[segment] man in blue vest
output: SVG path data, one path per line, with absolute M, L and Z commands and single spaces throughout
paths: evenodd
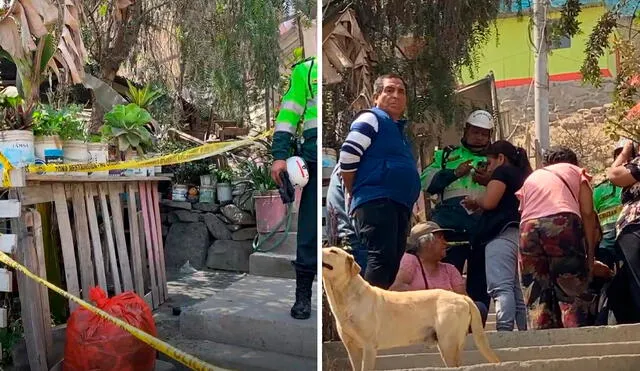
M 386 289 L 394 282 L 405 247 L 410 224 L 411 211 L 420 194 L 420 180 L 416 161 L 412 154 L 411 146 L 405 133 L 406 121 L 401 119 L 407 107 L 406 86 L 402 78 L 395 74 L 388 74 L 377 78 L 374 84 L 374 97 L 375 107 L 360 113 L 351 125 L 349 134 L 341 148 L 340 163 L 349 211 L 355 218 L 356 229 L 359 233 L 361 242 L 368 251 L 368 257 L 365 278 L 372 285 Z

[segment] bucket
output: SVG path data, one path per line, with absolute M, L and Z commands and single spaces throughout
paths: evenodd
M 278 191 L 272 191 L 267 194 L 254 194 L 254 200 L 257 232 L 261 234 L 265 234 L 273 231 L 278 232 L 284 232 L 286 225 L 283 224 L 279 229 L 275 230 L 277 226 L 286 214 L 287 207 L 283 204 Z
M 146 168 L 135 168 L 131 169 L 128 169 L 124 170 L 124 175 L 127 176 L 147 176 L 147 172 Z M 125 161 L 134 161 L 139 159 L 139 156 L 137 152 L 133 150 L 130 150 L 125 153 Z
M 92 163 L 108 163 L 108 144 L 102 143 L 90 143 L 87 145 L 90 158 L 89 161 Z M 91 173 L 90 176 L 95 177 L 105 177 L 109 175 L 109 171 L 108 170 L 104 171 L 96 171 Z
M 201 175 L 200 178 L 200 185 L 203 186 L 212 186 L 213 184 L 213 176 L 211 175 Z
M 188 190 L 186 185 L 175 184 L 177 185 L 173 185 L 172 192 L 172 200 L 177 201 L 186 201 L 187 199 L 187 192 Z
M 0 151 L 14 167 L 23 167 L 35 163 L 34 138 L 32 131 L 20 130 L 10 130 L 8 131 L 0 131 Z M 2 165 L 0 165 L 0 169 L 2 169 Z
M 204 203 L 214 203 L 215 201 L 216 190 L 214 186 L 208 185 L 201 185 L 200 187 L 200 191 L 199 202 Z
M 217 186 L 217 190 L 218 200 L 222 203 L 229 202 L 233 200 L 232 189 L 232 185 L 229 183 L 218 183 Z
M 85 164 L 89 162 L 90 157 L 87 144 L 88 143 L 78 140 L 63 141 L 63 146 L 64 164 Z M 68 172 L 67 175 L 82 176 L 86 176 L 89 174 L 86 172 Z
M 42 136 L 34 138 L 35 156 L 35 164 L 63 164 L 63 144 L 58 135 L 54 135 L 52 136 Z M 57 175 L 62 174 L 59 172 L 46 172 L 45 175 Z

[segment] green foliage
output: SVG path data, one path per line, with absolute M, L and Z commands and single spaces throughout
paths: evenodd
M 468 69 L 473 75 L 477 68 L 480 56 L 480 49 L 488 40 L 502 1 L 461 2 L 442 0 L 425 2 L 420 0 L 404 1 L 401 6 L 384 3 L 373 3 L 365 0 L 357 0 L 353 2 L 362 30 L 376 52 L 377 62 L 374 76 L 391 72 L 395 72 L 404 77 L 407 83 L 407 92 L 410 103 L 408 117 L 413 122 L 423 122 L 428 112 L 438 112 L 448 124 L 453 121 L 455 110 L 453 99 L 457 80 L 463 68 Z M 421 46 L 415 58 L 404 55 L 399 46 L 400 39 L 410 34 Z
M 271 176 L 271 164 L 267 163 L 259 164 L 252 161 L 248 161 L 241 164 L 240 169 L 241 177 L 247 180 L 243 181 L 243 183 L 248 185 L 247 190 L 259 192 L 264 192 L 277 189 L 277 186 Z
M 174 175 L 173 179 L 175 184 L 182 184 L 189 185 L 198 184 L 200 176 L 209 174 L 209 165 L 207 161 L 201 160 L 199 161 L 195 161 L 183 163 L 175 165 L 171 171 Z
M 152 145 L 151 133 L 143 126 L 151 120 L 151 115 L 144 109 L 133 103 L 126 105 L 117 105 L 113 107 L 111 111 L 106 114 L 104 118 L 105 122 L 101 129 L 102 135 L 109 140 L 116 140 L 120 151 L 125 152 L 131 148 L 141 154 Z
M 279 85 L 279 57 L 280 51 L 278 30 L 285 4 L 277 0 L 222 0 L 214 2 L 203 0 L 191 0 L 188 6 L 183 6 L 178 9 L 176 33 L 180 40 L 184 75 L 184 84 L 201 96 L 211 96 L 201 102 L 199 106 L 211 107 L 223 117 L 240 120 L 244 118 L 250 104 L 258 102 L 249 100 L 249 86 L 260 90 Z M 305 4 L 315 11 L 315 1 L 304 0 L 288 4 L 300 8 Z
M 134 103 L 140 107 L 144 109 L 148 109 L 148 107 L 164 94 L 158 89 L 153 89 L 149 83 L 142 88 L 138 88 L 133 85 L 127 80 L 128 90 L 127 94 L 127 98 L 129 102 Z
M 57 135 L 64 140 L 82 140 L 86 139 L 84 126 L 78 115 L 82 110 L 82 106 L 76 105 L 70 105 L 66 106 L 61 109 L 56 109 L 50 105 L 41 105 L 33 112 L 33 131 L 35 136 L 46 136 Z
M 212 174 L 214 174 L 219 183 L 231 183 L 235 177 L 234 178 L 234 173 L 232 169 L 227 167 L 223 168 L 219 168 L 211 165 L 210 169 Z
M 585 48 L 585 58 L 580 70 L 584 81 L 592 84 L 598 88 L 601 84 L 601 73 L 599 63 L 599 58 L 602 57 L 609 46 L 609 38 L 616 25 L 616 18 L 613 12 L 605 12 L 598 21 L 594 27 L 590 35 Z

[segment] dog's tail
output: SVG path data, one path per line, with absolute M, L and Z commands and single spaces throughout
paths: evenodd
M 469 297 L 465 295 L 465 299 L 469 306 L 471 318 L 470 325 L 471 325 L 472 333 L 476 346 L 482 355 L 491 363 L 499 363 L 500 361 L 498 357 L 491 348 L 487 337 L 484 331 L 480 312 L 473 300 Z

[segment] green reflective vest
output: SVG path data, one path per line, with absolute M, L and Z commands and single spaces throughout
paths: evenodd
M 316 162 L 317 152 L 316 148 L 317 128 L 318 124 L 317 117 L 317 57 L 310 57 L 296 64 L 292 68 L 289 87 L 282 99 L 279 112 L 276 119 L 275 129 L 272 147 L 272 152 L 275 160 L 284 160 L 292 155 L 292 140 L 301 130 L 303 141 L 300 155 L 307 161 Z
M 425 190 L 429 188 L 436 174 L 443 169 L 443 159 L 445 163 L 444 169 L 454 170 L 461 164 L 466 161 L 471 160 L 471 164 L 476 167 L 482 162 L 487 162 L 486 156 L 475 153 L 463 146 L 458 146 L 451 150 L 445 149 L 436 151 L 434 155 L 434 162 L 422 171 L 421 178 L 422 188 Z M 455 180 L 447 186 L 441 194 L 443 200 L 451 198 L 471 195 L 473 196 L 480 195 L 485 189 L 485 187 L 473 181 L 471 172 L 469 174 Z
M 615 226 L 620 213 L 622 209 L 621 200 L 621 194 L 622 188 L 614 185 L 609 181 L 607 180 L 594 187 L 593 194 L 594 208 L 599 217 L 603 233 L 603 238 L 599 247 L 613 249 L 614 247 L 616 236 L 616 231 Z

